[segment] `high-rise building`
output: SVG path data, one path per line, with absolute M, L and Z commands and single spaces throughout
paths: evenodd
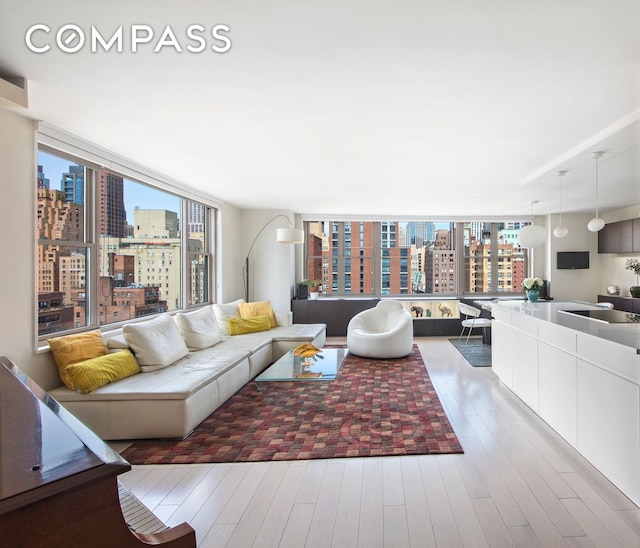
M 432 243 L 434 239 L 435 230 L 435 226 L 433 222 L 408 222 L 406 228 L 405 241 L 404 245 L 414 245 L 419 248 Z
M 206 224 L 206 207 L 198 202 L 188 201 L 188 211 L 187 224 L 189 233 L 204 233 Z
M 179 227 L 178 216 L 176 212 L 160 209 L 141 209 L 136 207 L 134 210 L 134 226 L 133 237 L 145 239 L 172 239 L 179 238 Z
M 37 181 L 37 188 L 40 189 L 44 189 L 48 190 L 50 187 L 50 179 L 46 178 L 44 173 L 43 166 L 39 165 L 38 164 Z
M 39 240 L 84 241 L 84 209 L 82 205 L 68 202 L 63 192 L 58 190 L 49 190 L 45 188 L 38 188 L 37 193 L 38 198 L 37 227 Z M 38 291 L 44 293 L 61 291 L 59 273 L 59 257 L 69 255 L 75 251 L 65 246 L 40 244 L 38 248 Z
M 58 260 L 58 287 L 64 296 L 64 303 L 69 305 L 72 301 L 72 294 L 73 290 L 80 289 L 84 290 L 86 281 L 86 256 L 82 253 L 73 252 L 68 255 L 61 255 Z
M 122 177 L 115 175 L 104 169 L 100 169 L 95 172 L 97 184 L 99 215 L 98 214 L 99 233 L 103 235 L 107 235 L 121 238 L 126 237 L 127 225 L 126 213 L 124 201 L 124 181 Z
M 456 293 L 456 256 L 455 251 L 444 247 L 440 248 L 433 246 L 427 249 L 425 260 L 425 293 Z
M 85 171 L 83 166 L 77 165 L 70 165 L 68 173 L 62 173 L 61 187 L 68 202 L 78 204 L 84 204 L 84 177 Z
M 473 241 L 469 247 L 465 261 L 466 277 L 468 286 L 464 289 L 469 292 L 516 292 L 521 290 L 521 284 L 524 279 L 526 260 L 524 251 L 516 247 L 511 243 L 499 243 L 497 251 L 497 280 L 492 280 L 492 263 L 490 251 L 491 244 Z

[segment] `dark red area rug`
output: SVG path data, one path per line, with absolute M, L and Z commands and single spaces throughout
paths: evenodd
M 374 360 L 348 355 L 335 381 L 284 382 L 269 382 L 258 388 L 253 381 L 247 384 L 204 421 L 184 440 L 147 440 L 135 442 L 121 454 L 132 464 L 163 464 L 235 462 L 453 453 L 463 452 L 431 382 L 416 345 L 406 359 Z

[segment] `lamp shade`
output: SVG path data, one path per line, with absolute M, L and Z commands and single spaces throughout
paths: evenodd
M 589 221 L 588 226 L 588 230 L 592 232 L 597 232 L 601 230 L 605 227 L 605 222 L 602 218 L 596 217 L 595 217 Z
M 300 229 L 290 228 L 278 228 L 277 231 L 276 238 L 278 243 L 300 244 L 304 242 L 304 230 Z
M 554 230 L 553 233 L 556 238 L 561 238 L 565 237 L 568 233 L 568 229 L 564 226 L 560 225 L 561 226 L 557 226 Z
M 538 246 L 545 242 L 547 234 L 547 231 L 544 227 L 533 224 L 521 228 L 518 234 L 518 244 L 522 247 L 529 248 L 533 248 Z

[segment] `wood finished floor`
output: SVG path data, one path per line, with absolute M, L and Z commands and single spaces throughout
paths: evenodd
M 199 547 L 282 547 L 391 548 L 414 547 L 556 547 L 640 547 L 640 510 L 632 503 L 497 380 L 490 367 L 471 368 L 446 338 L 416 338 L 430 375 L 454 429 L 463 446 L 465 454 L 236 464 L 135 466 L 120 480 L 168 526 L 187 521 L 195 528 Z M 342 339 L 330 339 L 329 343 L 341 343 Z

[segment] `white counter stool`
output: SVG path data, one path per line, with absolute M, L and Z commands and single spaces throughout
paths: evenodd
M 491 319 L 485 318 L 480 318 L 481 310 L 465 303 L 461 302 L 460 301 L 459 306 L 460 313 L 465 317 L 462 322 L 462 329 L 458 341 L 463 337 L 465 329 L 469 329 L 466 339 L 465 344 L 467 344 L 472 331 L 474 327 L 482 327 L 483 331 L 485 335 L 484 339 L 486 339 L 486 328 L 491 326 Z

